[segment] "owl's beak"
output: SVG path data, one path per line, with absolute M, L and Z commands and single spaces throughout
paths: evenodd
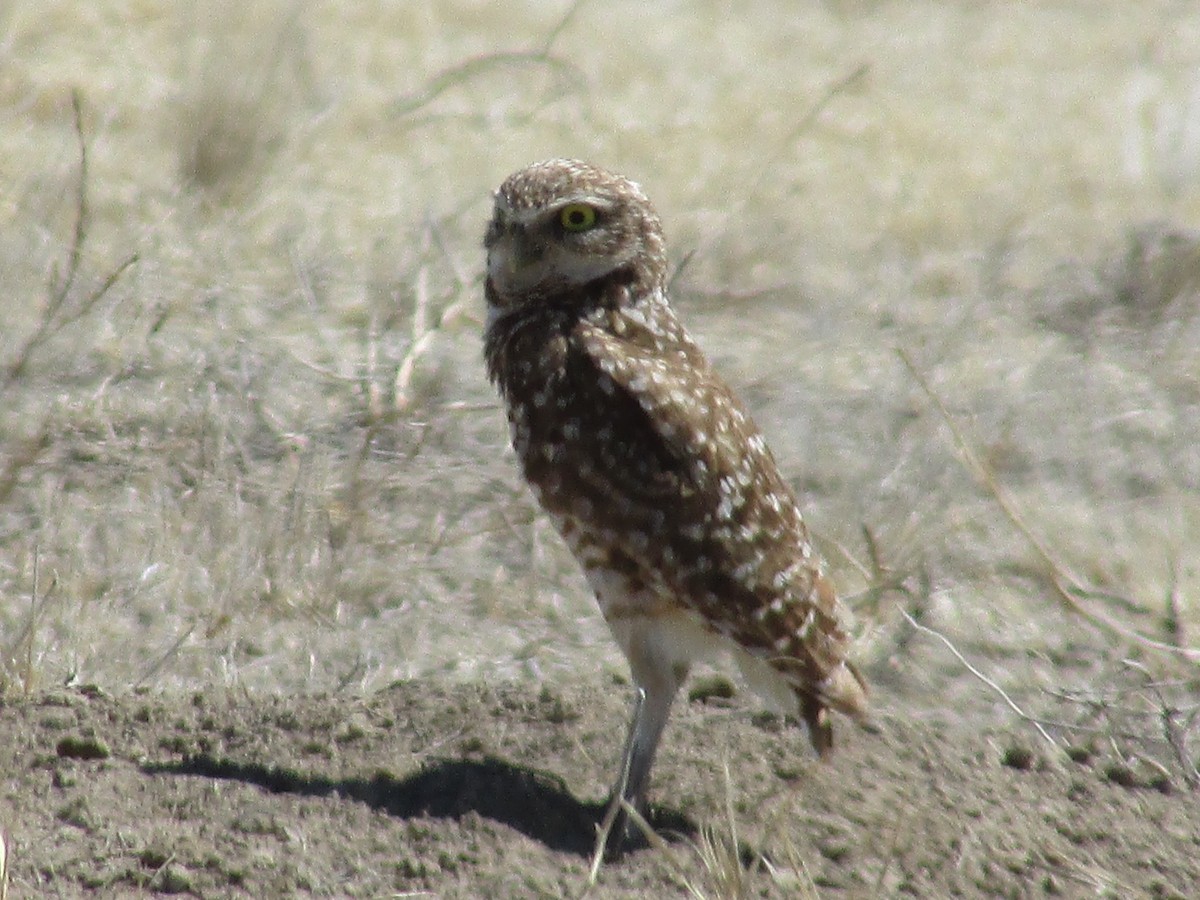
M 488 248 L 488 276 L 499 291 L 504 292 L 518 289 L 536 280 L 538 267 L 544 261 L 546 250 L 545 243 L 532 237 L 522 228 L 510 228 L 500 232 Z

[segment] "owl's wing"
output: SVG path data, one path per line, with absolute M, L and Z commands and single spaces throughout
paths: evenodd
M 723 478 L 734 491 L 745 491 L 758 481 L 757 487 L 789 493 L 757 428 L 739 400 L 713 370 L 699 348 L 690 343 L 662 351 L 637 340 L 623 338 L 602 327 L 583 322 L 577 336 L 600 377 L 610 379 L 614 390 L 635 402 L 675 468 L 700 492 L 720 487 Z
M 693 343 L 663 350 L 621 337 L 604 328 L 588 324 L 578 334 L 593 365 L 612 382 L 612 395 L 634 401 L 644 415 L 643 431 L 649 429 L 657 438 L 655 445 L 693 489 L 684 518 L 703 525 L 693 547 L 697 558 L 706 557 L 710 564 L 674 572 L 674 590 L 696 606 L 714 627 L 729 635 L 792 680 L 804 698 L 804 715 L 812 725 L 814 742 L 821 750 L 830 738 L 820 708 L 825 703 L 853 715 L 862 713 L 866 704 L 862 679 L 845 659 L 851 641 L 840 625 L 842 611 L 832 586 L 820 570 L 793 495 L 748 413 Z M 680 557 L 686 557 L 692 540 L 685 534 L 676 544 Z

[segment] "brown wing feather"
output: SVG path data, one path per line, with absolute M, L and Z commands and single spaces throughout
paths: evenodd
M 633 399 L 644 415 L 635 430 L 652 432 L 692 492 L 661 499 L 680 504 L 670 518 L 686 523 L 676 536 L 663 534 L 669 558 L 644 560 L 661 574 L 668 587 L 721 631 L 772 663 L 807 698 L 804 712 L 813 727 L 814 738 L 827 732 L 814 709 L 827 703 L 854 715 L 866 707 L 861 678 L 845 667 L 849 638 L 840 625 L 841 610 L 831 585 L 821 573 L 792 494 L 750 416 L 691 341 L 664 349 L 637 329 L 626 326 L 626 335 L 616 335 L 609 327 L 583 321 L 573 334 L 602 377 L 612 380 L 615 396 Z

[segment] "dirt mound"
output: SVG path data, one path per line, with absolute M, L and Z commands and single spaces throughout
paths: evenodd
M 176 893 L 197 896 L 578 896 L 585 887 L 595 825 L 622 739 L 627 688 L 596 684 L 551 688 L 403 683 L 367 699 L 206 694 L 112 697 L 95 690 L 52 694 L 9 704 L 0 711 L 5 779 L 0 814 L 12 836 L 11 875 L 15 897 Z M 904 719 L 884 710 L 873 732 L 843 728 L 841 746 L 830 764 L 815 762 L 798 732 L 772 717 L 713 701 L 681 703 L 669 730 L 655 780 L 655 826 L 669 841 L 606 866 L 590 896 L 685 896 L 690 886 L 705 896 L 1188 896 L 1200 880 L 1200 811 L 1195 796 L 1170 782 L 1144 783 L 1118 778 L 1101 757 L 1049 759 L 1021 732 Z M 729 851 L 734 828 L 741 852 Z

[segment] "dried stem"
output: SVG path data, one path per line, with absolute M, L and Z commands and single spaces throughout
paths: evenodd
M 429 272 L 427 264 L 422 264 L 417 273 L 415 285 L 415 302 L 412 320 L 410 345 L 408 350 L 397 369 L 394 381 L 394 404 L 397 411 L 406 411 L 413 402 L 412 383 L 419 360 L 428 352 L 432 345 L 433 333 L 429 326 Z
M 547 36 L 541 47 L 542 54 L 549 54 L 554 44 L 558 38 L 565 30 L 583 5 L 584 0 L 575 0 L 567 10 Z
M 965 468 L 987 489 L 1006 517 L 1029 543 L 1042 565 L 1042 571 L 1053 593 L 1067 609 L 1102 629 L 1130 640 L 1146 648 L 1181 656 L 1191 661 L 1200 661 L 1200 648 L 1177 646 L 1153 639 L 1102 613 L 1087 609 L 1079 602 L 1078 595 L 1096 596 L 1101 593 L 1077 577 L 1054 555 L 1051 549 L 1030 527 L 1007 492 L 999 483 L 991 469 L 974 450 L 964 431 L 925 377 L 903 349 L 897 349 L 898 355 L 914 379 L 949 427 Z M 1123 600 L 1133 606 L 1132 601 Z
M 51 443 L 49 421 L 43 421 L 37 433 L 29 439 L 14 442 L 15 446 L 6 447 L 4 467 L 0 471 L 0 504 L 5 503 L 19 482 L 21 472 L 35 463 Z
M 391 114 L 397 117 L 411 114 L 431 103 L 448 90 L 498 68 L 513 66 L 537 65 L 562 76 L 568 76 L 573 82 L 582 83 L 584 79 L 578 68 L 544 51 L 529 51 L 499 52 L 472 58 L 443 70 L 430 79 L 422 88 L 397 100 L 392 106 Z
M 89 218 L 89 211 L 87 190 L 88 182 L 88 149 L 83 129 L 82 116 L 82 103 L 79 91 L 75 89 L 71 94 L 74 131 L 77 143 L 79 156 L 79 170 L 77 193 L 76 213 L 66 273 L 54 295 L 52 306 L 60 306 L 71 290 L 78 272 L 82 248 L 86 235 Z
M 65 327 L 87 315 L 119 279 L 139 258 L 135 252 L 117 266 L 102 283 L 73 309 L 68 309 L 68 303 L 76 283 L 81 263 L 83 246 L 87 239 L 90 221 L 88 148 L 83 126 L 81 97 L 77 90 L 72 95 L 73 124 L 78 149 L 79 167 L 73 227 L 65 267 L 60 276 L 57 266 L 52 273 L 47 303 L 38 324 L 17 350 L 15 357 L 5 368 L 0 378 L 0 396 L 23 375 L 37 350 Z
M 1056 750 L 1061 750 L 1058 744 L 1042 725 L 1038 719 L 1028 714 L 993 680 L 971 664 L 950 640 L 939 632 L 920 623 L 907 612 L 900 609 L 901 614 L 913 628 L 942 642 L 969 672 L 999 695 L 1012 710 L 1024 720 L 1032 724 L 1045 740 Z
M 412 319 L 410 344 L 407 351 L 397 367 L 393 383 L 393 411 L 401 414 L 411 408 L 415 400 L 413 383 L 419 364 L 432 348 L 436 336 L 460 316 L 468 303 L 467 284 L 458 274 L 452 260 L 447 256 L 456 279 L 459 298 L 446 306 L 438 313 L 434 313 L 429 283 L 430 273 L 428 263 L 422 263 L 417 272 L 414 287 L 415 301 Z M 425 230 L 422 253 L 425 257 L 435 242 L 445 254 L 445 249 L 434 224 L 430 223 Z
M 8 831 L 0 825 L 0 900 L 7 900 L 10 868 L 10 862 L 11 840 Z
M 711 244 L 719 234 L 725 231 L 728 222 L 740 219 L 751 201 L 757 196 L 760 190 L 774 175 L 775 166 L 791 151 L 793 145 L 805 132 L 809 130 L 833 100 L 862 81 L 870 71 L 870 64 L 864 63 L 829 83 L 805 113 L 779 143 L 774 151 L 761 162 L 757 175 L 742 193 L 740 202 L 727 208 L 722 219 L 722 224 L 713 231 L 708 238 L 689 251 L 672 274 L 667 289 L 674 288 L 684 269 L 701 251 L 705 244 Z
M 853 88 L 865 79 L 870 72 L 870 63 L 861 63 L 849 72 L 829 83 L 821 94 L 812 104 L 780 144 L 778 149 L 764 164 L 758 178 L 753 184 L 749 193 L 754 193 L 771 174 L 771 169 L 790 149 L 792 144 L 813 125 L 832 101 L 840 95 Z
M 0 695 L 4 694 L 12 683 L 19 683 L 23 693 L 27 694 L 32 690 L 34 682 L 34 663 L 33 654 L 34 640 L 39 622 L 57 586 L 57 577 L 51 576 L 49 585 L 43 585 L 39 549 L 35 544 L 33 551 L 33 580 L 30 599 L 29 612 L 21 627 L 8 646 L 3 648 L 3 657 L 0 661 Z
M 1168 702 L 1162 691 L 1161 687 L 1146 667 L 1137 661 L 1126 659 L 1123 664 L 1139 672 L 1145 677 L 1146 685 L 1154 694 L 1158 703 L 1164 739 L 1171 750 L 1187 784 L 1193 789 L 1200 787 L 1200 772 L 1190 753 L 1188 729 L 1181 728 L 1178 719 L 1180 710 Z

